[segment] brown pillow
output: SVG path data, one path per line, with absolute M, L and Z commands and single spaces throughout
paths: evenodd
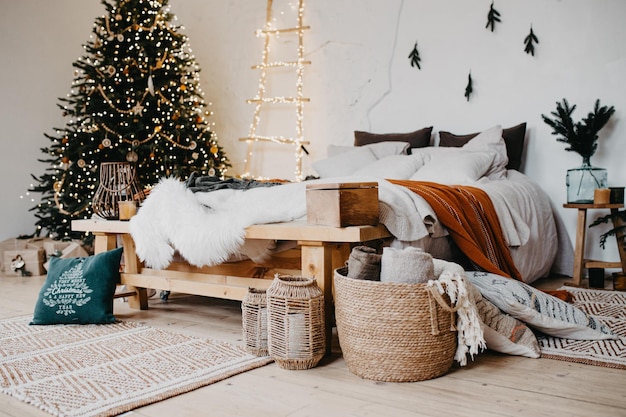
M 508 128 L 503 129 L 502 135 L 504 139 L 509 161 L 507 165 L 507 169 L 519 170 L 522 160 L 522 155 L 524 146 L 526 127 L 526 123 L 521 123 L 521 124 Z M 440 131 L 439 134 L 440 139 L 439 146 L 446 147 L 461 147 L 479 134 L 480 132 L 464 135 L 456 135 L 446 131 Z
M 379 134 L 360 131 L 355 131 L 354 134 L 355 138 L 354 143 L 355 146 L 361 146 L 381 142 L 394 141 L 410 143 L 410 148 L 419 148 L 426 147 L 430 145 L 432 131 L 433 127 L 430 127 L 426 127 L 416 131 L 408 133 L 395 133 Z

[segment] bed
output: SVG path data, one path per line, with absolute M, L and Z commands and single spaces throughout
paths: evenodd
M 189 183 L 166 177 L 153 188 L 136 215 L 129 222 L 88 220 L 73 221 L 74 230 L 92 231 L 96 236 L 96 252 L 110 249 L 121 242 L 124 246 L 125 269 L 121 282 L 129 287 L 131 307 L 148 308 L 145 288 L 241 300 L 249 287 L 267 288 L 276 273 L 313 275 L 324 291 L 326 302 L 326 334 L 329 339 L 332 328 L 332 274 L 334 269 L 344 265 L 353 246 L 363 242 L 400 248 L 413 246 L 421 248 L 438 258 L 461 263 L 469 261 L 426 198 L 413 190 L 413 185 L 443 188 L 477 189 L 486 194 L 493 205 L 504 246 L 519 274 L 518 279 L 528 284 L 551 273 L 569 275 L 573 259 L 573 247 L 550 199 L 537 183 L 519 171 L 521 144 L 505 140 L 507 130 L 497 126 L 470 137 L 447 134 L 455 146 L 442 146 L 430 145 L 431 131 L 418 131 L 421 140 L 417 144 L 415 134 L 378 137 L 361 134 L 354 146 L 330 146 L 328 157 L 313 164 L 320 178 L 296 183 L 290 182 L 267 187 L 223 188 L 207 192 L 198 191 Z M 357 226 L 342 228 L 307 225 L 306 220 L 306 185 L 310 183 L 371 182 L 378 182 L 380 224 L 376 226 Z M 481 269 L 470 262 L 465 269 Z
M 551 273 L 570 274 L 573 249 L 549 198 L 539 185 L 522 173 L 510 167 L 510 157 L 501 126 L 496 126 L 473 137 L 461 147 L 432 146 L 411 148 L 411 143 L 397 140 L 369 143 L 362 146 L 329 147 L 329 157 L 313 164 L 320 177 L 315 180 L 242 190 L 229 188 L 208 192 L 192 192 L 186 184 L 174 179 L 164 179 L 154 189 L 130 224 L 130 231 L 136 246 L 137 255 L 148 267 L 164 270 L 177 256 L 197 267 L 210 266 L 243 259 L 260 262 L 289 243 L 270 239 L 245 241 L 246 227 L 258 224 L 268 224 L 301 220 L 306 217 L 305 183 L 378 182 L 380 221 L 393 236 L 384 244 L 396 247 L 417 246 L 441 259 L 459 261 L 463 255 L 426 199 L 406 186 L 410 182 L 427 183 L 477 188 L 485 192 L 493 204 L 507 246 L 522 281 L 530 283 Z

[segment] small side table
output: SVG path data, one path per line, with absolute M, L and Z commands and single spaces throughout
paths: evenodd
M 588 204 L 568 203 L 563 205 L 564 208 L 573 208 L 578 209 L 576 239 L 575 243 L 574 264 L 572 277 L 574 286 L 581 286 L 583 268 L 621 268 L 624 272 L 626 269 L 626 251 L 623 246 L 617 243 L 620 260 L 619 262 L 611 262 L 592 260 L 587 260 L 583 257 L 585 252 L 586 222 L 587 211 L 590 209 L 610 209 L 612 216 L 614 225 L 619 224 L 621 220 L 618 215 L 618 210 L 624 207 L 624 204 Z

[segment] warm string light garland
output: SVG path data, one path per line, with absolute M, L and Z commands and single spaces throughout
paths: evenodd
M 311 99 L 303 97 L 303 74 L 304 66 L 312 62 L 303 59 L 304 54 L 303 39 L 304 30 L 311 28 L 303 25 L 304 5 L 304 0 L 298 0 L 297 11 L 297 27 L 278 29 L 273 27 L 274 20 L 272 16 L 273 0 L 267 0 L 266 13 L 266 21 L 264 29 L 258 30 L 256 34 L 264 37 L 264 45 L 262 55 L 262 63 L 251 67 L 261 71 L 258 91 L 256 97 L 245 101 L 250 104 L 256 104 L 248 136 L 239 140 L 247 142 L 247 152 L 242 177 L 251 177 L 251 163 L 254 152 L 254 146 L 258 141 L 295 145 L 295 179 L 299 181 L 303 180 L 302 165 L 302 160 L 304 149 L 304 145 L 310 143 L 304 140 L 303 119 L 303 113 L 304 103 Z M 296 117 L 295 138 L 279 136 L 258 135 L 257 131 L 260 122 L 262 106 L 268 104 L 286 104 L 296 104 Z M 267 70 L 277 68 L 296 68 L 296 93 L 294 97 L 275 96 L 266 98 Z M 290 32 L 296 32 L 298 37 L 297 57 L 296 61 L 269 61 L 271 37 Z

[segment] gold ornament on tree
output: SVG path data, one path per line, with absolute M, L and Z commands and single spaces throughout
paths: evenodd
M 138 158 L 138 154 L 136 152 L 132 151 L 129 151 L 126 156 L 126 160 L 129 162 L 137 162 Z

